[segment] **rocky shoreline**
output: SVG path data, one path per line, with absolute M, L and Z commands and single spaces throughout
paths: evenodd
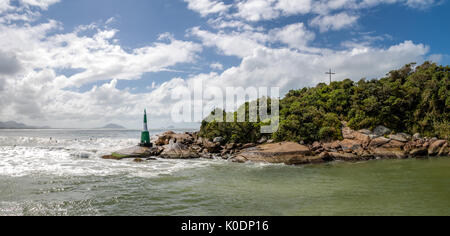
M 178 134 L 170 131 L 153 138 L 154 148 L 134 147 L 117 151 L 107 156 L 103 156 L 104 159 L 117 159 L 133 158 L 137 163 L 145 160 L 152 160 L 156 157 L 167 159 L 221 158 L 227 160 L 240 163 L 250 162 L 283 163 L 289 165 L 296 165 L 321 163 L 339 160 L 344 161 L 357 161 L 377 159 L 400 159 L 424 157 L 449 156 L 449 141 L 435 138 L 422 138 L 419 134 L 411 135 L 403 133 L 394 134 L 387 127 L 379 126 L 372 131 L 367 129 L 356 131 L 351 129 L 344 123 L 342 134 L 344 139 L 330 142 L 316 142 L 308 145 L 303 143 L 285 142 L 276 143 L 272 140 L 262 139 L 257 143 L 242 144 L 238 143 L 224 143 L 224 139 L 220 137 L 210 140 L 199 137 L 197 133 L 188 133 Z

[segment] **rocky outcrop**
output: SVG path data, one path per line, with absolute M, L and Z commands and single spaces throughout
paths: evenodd
M 184 144 L 180 143 L 174 143 L 171 141 L 168 145 L 164 146 L 164 150 L 160 155 L 161 158 L 170 159 L 190 159 L 199 158 L 200 156 L 199 154 L 190 147 Z
M 167 132 L 166 132 L 161 135 L 157 136 L 157 138 L 154 142 L 156 146 L 162 146 L 167 145 L 169 144 L 171 140 L 175 143 L 179 143 L 183 144 L 188 145 L 193 143 L 195 139 L 193 134 L 191 133 L 185 133 L 179 134 L 172 132 L 174 131 L 169 131 Z
M 103 156 L 102 158 L 105 159 L 111 159 L 118 160 L 130 158 L 136 159 L 134 158 L 146 158 L 160 155 L 163 150 L 162 148 L 157 147 L 151 148 L 136 146 L 137 147 L 133 147 L 125 149 L 120 150 L 115 152 L 110 155 Z
M 116 159 L 133 158 L 137 160 L 155 157 L 174 159 L 210 158 L 219 157 L 237 162 L 249 162 L 283 163 L 290 165 L 296 165 L 314 163 L 319 163 L 336 160 L 347 161 L 356 161 L 376 159 L 400 159 L 412 157 L 445 156 L 449 155 L 449 148 L 448 141 L 435 138 L 422 138 L 417 134 L 413 136 L 404 133 L 394 134 L 388 129 L 382 126 L 377 127 L 374 132 L 366 129 L 355 131 L 348 127 L 344 122 L 343 133 L 344 140 L 329 142 L 316 142 L 305 146 L 303 142 L 299 143 L 290 142 L 274 143 L 273 140 L 262 139 L 257 143 L 242 144 L 238 143 L 227 143 L 220 136 L 209 140 L 205 138 L 199 137 L 197 133 L 187 133 L 177 134 L 173 132 L 167 132 L 154 138 L 155 148 L 135 147 L 121 150 L 102 158 L 109 159 Z
M 284 142 L 282 143 L 266 144 L 255 147 L 245 149 L 240 152 L 234 157 L 231 160 L 235 162 L 241 162 L 239 163 L 250 161 L 255 162 L 278 163 L 282 163 L 290 165 L 294 165 L 303 164 L 324 162 L 324 157 L 318 156 L 313 156 L 312 153 L 308 147 L 297 143 L 289 142 Z

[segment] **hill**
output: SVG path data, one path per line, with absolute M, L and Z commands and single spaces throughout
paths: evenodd
M 109 124 L 105 126 L 100 129 L 126 129 L 126 128 L 120 125 L 114 124 Z
M 18 123 L 13 121 L 9 121 L 5 122 L 0 122 L 0 129 L 47 129 L 51 128 L 47 126 L 42 127 L 30 126 L 27 125 L 22 123 Z
M 246 122 L 222 123 L 203 120 L 199 135 L 206 138 L 222 137 L 228 142 L 235 142 L 244 143 L 255 142 L 265 136 L 276 141 L 290 141 L 311 143 L 315 141 L 342 139 L 342 122 L 347 122 L 350 127 L 356 130 L 367 128 L 372 129 L 379 125 L 385 126 L 397 133 L 403 132 L 411 134 L 419 133 L 427 137 L 450 138 L 450 67 L 425 62 L 421 65 L 409 64 L 398 70 L 390 71 L 385 78 L 369 80 L 363 79 L 357 82 L 347 79 L 340 82 L 334 82 L 330 85 L 320 84 L 315 87 L 292 90 L 280 101 L 280 125 L 278 131 L 271 135 L 264 135 L 260 133 L 260 127 L 262 123 L 254 123 Z M 245 103 L 240 109 L 246 109 L 248 115 L 249 103 Z M 224 112 L 225 116 L 237 116 L 237 113 L 228 113 Z

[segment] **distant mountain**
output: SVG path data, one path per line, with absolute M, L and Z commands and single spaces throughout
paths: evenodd
M 0 122 L 0 129 L 48 129 L 52 127 L 45 126 L 41 127 L 35 126 L 29 126 L 25 124 L 21 123 L 18 123 L 13 121 L 9 121 L 5 122 Z
M 109 124 L 105 126 L 100 129 L 126 129 L 126 128 L 120 125 L 114 124 Z

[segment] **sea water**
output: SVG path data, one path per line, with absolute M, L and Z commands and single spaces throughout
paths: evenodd
M 219 159 L 213 160 L 200 159 L 194 160 L 158 160 L 136 163 L 131 160 L 103 160 L 100 156 L 138 144 L 140 131 L 135 130 L 0 130 L 0 215 L 265 215 L 450 215 L 450 157 L 425 159 L 385 160 L 353 163 L 335 162 L 318 165 L 294 166 L 259 164 L 254 163 L 238 164 Z M 152 135 L 164 130 L 153 130 Z

